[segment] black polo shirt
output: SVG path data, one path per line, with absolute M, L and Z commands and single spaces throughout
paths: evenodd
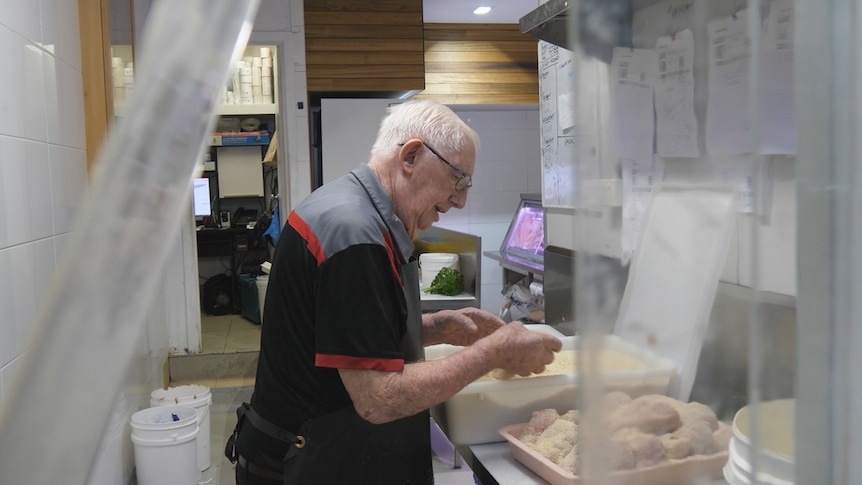
M 251 402 L 253 408 L 264 418 L 285 429 L 296 432 L 304 421 L 336 411 L 353 404 L 338 375 L 338 368 L 400 371 L 404 365 L 402 341 L 406 331 L 407 306 L 400 276 L 400 266 L 412 255 L 413 245 L 405 228 L 394 212 L 391 200 L 376 176 L 367 165 L 361 165 L 352 172 L 318 189 L 292 211 L 278 241 L 267 290 L 255 387 Z M 250 460 L 278 470 L 286 447 L 262 434 L 242 432 L 239 444 L 240 452 Z

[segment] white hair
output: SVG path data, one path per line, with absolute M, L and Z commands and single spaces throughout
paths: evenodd
M 480 143 L 478 134 L 448 107 L 438 102 L 429 100 L 412 100 L 389 108 L 387 116 L 382 120 L 377 138 L 371 150 L 372 158 L 390 156 L 398 150 L 398 145 L 414 138 L 420 139 L 444 154 L 462 151 L 470 142 L 478 153 Z

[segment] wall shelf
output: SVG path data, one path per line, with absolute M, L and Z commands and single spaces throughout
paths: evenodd
M 245 115 L 257 115 L 268 114 L 272 115 L 277 114 L 277 105 L 273 103 L 274 104 L 226 104 L 221 106 L 220 113 L 222 116 Z

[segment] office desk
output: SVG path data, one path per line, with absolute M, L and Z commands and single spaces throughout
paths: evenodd
M 226 257 L 231 256 L 233 249 L 233 228 L 205 228 L 197 231 L 197 249 L 198 257 Z

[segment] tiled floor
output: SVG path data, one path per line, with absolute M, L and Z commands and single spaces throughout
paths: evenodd
M 202 354 L 219 354 L 236 352 L 259 351 L 260 345 L 261 325 L 255 324 L 239 315 L 233 314 L 218 316 L 211 316 L 202 314 L 201 319 L 202 341 Z
M 213 316 L 202 314 L 201 321 L 202 355 L 208 356 L 255 352 L 259 352 L 260 342 L 261 326 L 253 323 L 237 314 L 232 314 L 220 316 Z M 253 370 L 245 377 L 227 377 L 215 378 L 207 377 L 206 372 L 200 378 L 172 380 L 170 385 L 196 384 L 205 385 L 211 388 L 225 388 L 250 387 L 254 386 Z

